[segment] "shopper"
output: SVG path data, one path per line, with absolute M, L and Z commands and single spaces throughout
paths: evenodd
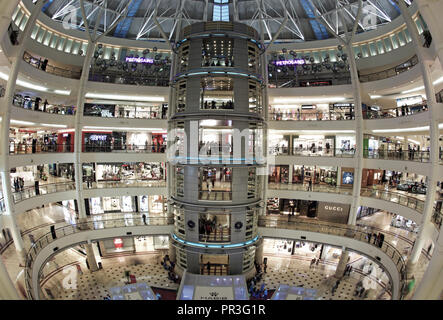
M 144 214 L 143 213 L 142 217 L 144 225 L 148 224 L 146 222 L 146 215 Z
M 317 259 L 313 258 L 310 263 L 310 267 L 311 269 L 312 265 L 314 265 L 316 261 L 316 260 Z

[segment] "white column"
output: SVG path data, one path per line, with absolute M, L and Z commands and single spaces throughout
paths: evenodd
M 436 193 L 436 185 L 439 174 L 439 158 L 438 151 L 439 139 L 438 118 L 433 116 L 436 111 L 437 105 L 435 98 L 435 93 L 430 68 L 432 61 L 426 60 L 427 54 L 426 49 L 422 47 L 417 28 L 403 0 L 398 2 L 399 6 L 415 47 L 420 64 L 427 97 L 429 111 L 428 111 L 430 130 L 430 160 L 431 170 L 428 179 L 427 191 L 422 220 L 419 228 L 419 232 L 412 251 L 408 261 L 408 268 L 412 271 L 419 258 L 423 247 L 427 238 L 426 230 L 431 221 Z
M 351 225 L 356 225 L 357 211 L 360 205 L 360 199 L 363 163 L 363 127 L 362 104 L 362 93 L 360 81 L 358 75 L 358 71 L 354 53 L 352 47 L 352 42 L 345 46 L 345 49 L 349 60 L 354 102 L 356 146 L 356 149 L 354 157 L 354 172 L 353 197 L 348 222 Z
M 96 44 L 89 40 L 86 54 L 84 61 L 77 94 L 77 108 L 75 118 L 75 135 L 74 150 L 75 156 L 74 160 L 75 174 L 75 184 L 77 192 L 77 199 L 79 214 L 79 219 L 86 219 L 86 214 L 85 205 L 83 195 L 83 184 L 82 182 L 83 178 L 81 157 L 83 140 L 82 138 L 83 120 L 84 98 L 86 91 L 86 86 L 89 75 L 90 67 Z
M 16 300 L 20 299 L 17 291 L 12 281 L 2 260 L 1 255 L 0 258 L 0 300 L 12 299 Z
M 341 279 L 346 268 L 348 262 L 349 256 L 349 251 L 346 250 L 346 247 L 344 247 L 343 246 L 342 251 L 335 273 L 335 277 Z
M 443 28 L 443 21 L 441 18 L 441 14 L 443 11 L 443 2 L 438 0 L 418 0 L 414 1 L 418 4 L 419 11 L 426 23 L 432 36 L 432 45 L 434 45 L 441 65 L 443 68 L 443 35 L 441 31 Z
M 440 231 L 439 240 L 436 244 L 433 253 L 432 258 L 425 272 L 423 277 L 416 290 L 413 296 L 413 300 L 431 300 L 429 299 L 439 300 L 441 299 L 441 295 L 443 291 L 443 237 L 442 235 L 443 231 L 443 227 Z
M 92 272 L 99 270 L 96 260 L 94 252 L 92 245 L 92 243 L 86 243 L 85 246 L 87 257 L 87 261 L 89 266 L 89 270 Z
M 12 21 L 11 18 L 14 11 L 17 7 L 20 1 L 18 0 L 0 0 L 0 31 L 1 29 L 0 39 L 3 39 L 3 37 L 7 31 L 9 26 Z
M 1 169 L 1 178 L 5 202 L 6 214 L 10 216 L 10 224 L 11 232 L 19 259 L 19 261 L 24 265 L 25 257 L 25 251 L 23 241 L 21 237 L 20 232 L 17 226 L 15 214 L 15 208 L 12 193 L 10 177 L 9 154 L 9 144 L 10 108 L 13 100 L 16 82 L 23 55 L 25 49 L 25 45 L 34 27 L 37 18 L 45 2 L 40 0 L 34 8 L 24 30 L 19 36 L 19 44 L 15 56 L 11 57 L 12 63 L 5 91 L 5 96 L 0 100 L 2 121 L 0 143 L 1 141 L 1 158 L 3 165 Z

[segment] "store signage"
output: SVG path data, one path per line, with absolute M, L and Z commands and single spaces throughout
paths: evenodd
M 193 300 L 234 300 L 234 295 L 233 288 L 231 287 L 213 287 L 201 286 L 197 286 L 195 290 L 195 294 L 194 295 Z
M 107 135 L 98 135 L 94 134 L 89 137 L 89 139 L 92 141 L 106 141 L 107 139 Z
M 305 60 L 303 59 L 294 59 L 290 60 L 284 60 L 274 61 L 274 64 L 277 66 L 296 65 L 301 65 L 305 64 Z
M 114 246 L 117 250 L 117 248 L 122 248 L 123 246 L 123 240 L 121 238 L 117 238 L 115 239 L 114 240 Z
M 344 204 L 324 202 L 319 202 L 317 212 L 317 216 L 319 220 L 323 221 L 327 221 L 337 223 L 347 223 L 348 218 L 350 210 L 350 204 Z
M 139 63 L 148 64 L 152 64 L 154 63 L 154 59 L 142 57 L 137 58 L 133 57 L 126 57 L 126 62 L 131 63 Z
M 332 107 L 350 107 L 352 106 L 353 108 L 354 104 L 348 103 L 337 103 L 332 105 L 334 106 Z

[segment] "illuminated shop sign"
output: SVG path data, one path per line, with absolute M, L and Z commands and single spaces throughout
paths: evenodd
M 126 62 L 131 63 L 139 63 L 148 64 L 152 64 L 154 63 L 154 59 L 142 57 L 137 58 L 133 57 L 126 57 Z
M 107 135 L 99 135 L 93 134 L 95 135 L 92 135 L 88 138 L 92 141 L 106 141 L 107 139 Z
M 303 59 L 295 59 L 291 60 L 288 60 L 274 61 L 274 64 L 277 66 L 296 65 L 301 65 L 305 64 L 305 60 Z

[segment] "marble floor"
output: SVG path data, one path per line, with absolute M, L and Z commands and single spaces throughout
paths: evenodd
M 56 204 L 51 204 L 41 208 L 37 208 L 24 213 L 17 216 L 17 224 L 21 230 L 24 243 L 26 249 L 30 247 L 31 243 L 30 234 L 36 239 L 50 231 L 50 226 L 54 224 L 58 227 L 67 225 L 69 221 L 71 212 L 66 208 Z M 392 215 L 385 212 L 380 212 L 359 220 L 358 223 L 370 228 L 378 228 L 389 233 L 384 239 L 394 245 L 407 257 L 411 249 L 415 234 L 409 231 L 390 226 Z M 11 278 L 24 298 L 26 297 L 24 286 L 23 273 L 24 269 L 20 262 L 13 242 L 7 243 L 3 240 L 3 248 L 0 250 L 2 259 L 6 267 Z M 85 258 L 76 251 L 70 249 L 56 256 L 54 260 L 48 263 L 53 265 L 44 272 L 45 277 L 57 274 L 56 270 L 73 263 L 78 263 L 86 275 L 87 268 L 84 262 Z M 417 287 L 426 267 L 429 262 L 429 258 L 422 252 L 414 274 L 416 281 L 415 289 Z M 141 260 L 140 256 L 126 257 L 115 257 L 115 264 L 110 266 L 110 271 L 115 267 L 129 268 L 136 261 Z M 307 275 L 319 270 L 309 270 L 309 261 L 306 261 L 307 267 L 304 269 Z M 294 267 L 290 264 L 286 271 L 290 274 L 299 267 Z M 103 265 L 105 272 L 108 268 L 106 267 L 107 261 L 113 261 L 104 259 Z M 322 277 L 326 277 L 327 274 L 326 269 L 321 271 Z M 158 264 L 144 261 L 144 265 L 156 265 Z M 272 272 L 272 263 L 268 269 L 269 274 L 278 272 Z M 288 259 L 285 257 L 274 257 L 277 259 Z M 351 277 L 349 281 L 353 283 L 355 277 Z M 406 297 L 410 298 L 413 292 Z M 275 285 L 277 280 L 273 280 Z M 47 280 L 48 285 L 51 283 Z

